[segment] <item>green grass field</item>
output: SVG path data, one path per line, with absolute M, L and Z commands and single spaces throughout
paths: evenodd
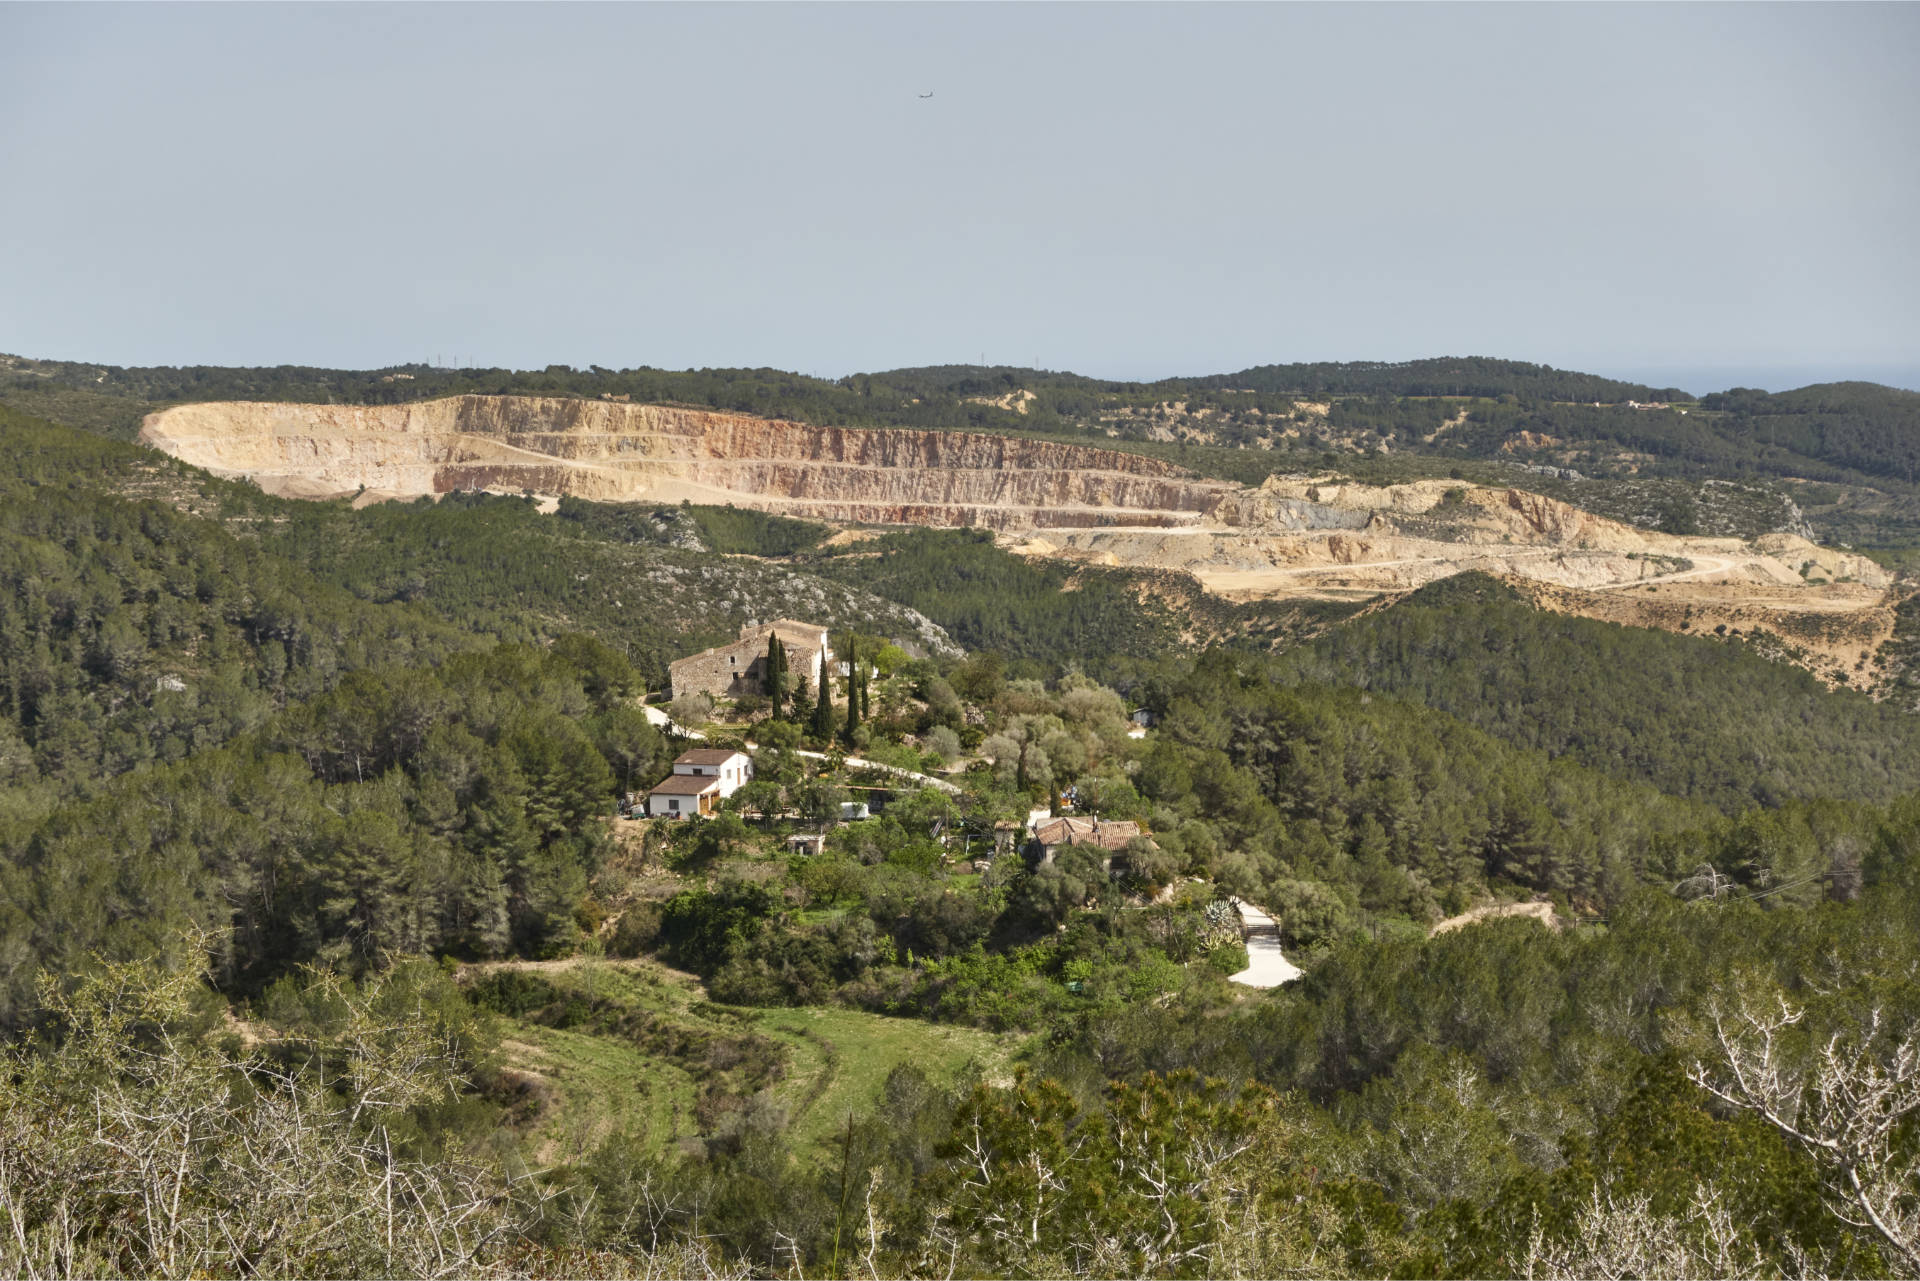
M 997 1080 L 1007 1079 L 1020 1041 L 980 1030 L 826 1007 L 756 1011 L 758 1027 L 786 1041 L 794 1055 L 793 1074 L 781 1094 L 789 1109 L 791 1131 L 802 1144 L 818 1145 L 828 1140 L 851 1112 L 861 1111 L 873 1100 L 888 1074 L 902 1062 L 915 1065 L 936 1081 L 950 1084 L 970 1074 Z
M 711 1005 L 696 979 L 645 961 L 567 962 L 514 966 L 535 973 L 562 995 L 587 997 L 635 1015 L 679 1046 L 678 1054 L 664 1054 L 626 1035 L 582 1026 L 554 1028 L 528 1018 L 500 1017 L 505 1066 L 533 1082 L 529 1105 L 521 1111 L 520 1131 L 533 1159 L 541 1164 L 579 1159 L 610 1135 L 625 1132 L 659 1152 L 699 1132 L 699 1103 L 719 1064 L 737 1057 L 730 1047 L 762 1037 L 771 1042 L 782 1068 L 772 1094 L 784 1106 L 797 1148 L 819 1151 L 851 1112 L 865 1110 L 894 1066 L 908 1062 L 944 1084 L 975 1077 L 1006 1079 L 1022 1041 L 978 1030 L 827 1007 L 748 1009 Z

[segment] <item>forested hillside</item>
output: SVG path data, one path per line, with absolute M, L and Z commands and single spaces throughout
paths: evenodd
M 130 495 L 191 491 L 196 501 L 214 504 L 234 488 L 190 476 L 169 459 L 0 411 L 0 773 L 16 788 L 40 783 L 66 792 L 150 762 L 178 760 L 263 723 L 275 710 L 326 690 L 345 673 L 387 663 L 434 662 L 479 641 L 416 610 L 373 608 L 214 520 L 183 513 L 165 498 Z
M 265 500 L 274 515 L 259 536 L 274 553 L 368 601 L 409 603 L 468 631 L 513 641 L 540 641 L 568 631 L 587 631 L 618 643 L 654 689 L 664 686 L 668 660 L 735 637 L 743 621 L 796 614 L 828 623 L 906 637 L 932 650 L 951 650 L 947 638 L 908 609 L 873 594 L 767 559 L 819 539 L 820 527 L 724 509 L 667 509 L 568 502 L 552 517 L 540 515 L 531 499 L 455 494 L 434 502 L 378 505 L 355 512 L 344 505 Z
M 1770 453 L 1777 450 L 1913 485 L 1920 465 L 1920 394 L 1863 382 L 1821 384 L 1774 395 L 1741 388 L 1704 398 L 1701 408 L 1727 413 L 1737 434 Z
M 0 1265 L 4 1275 L 1894 1276 L 1920 1269 L 1920 935 L 1920 721 L 1716 639 L 1634 630 L 1538 611 L 1493 580 L 1463 575 L 1389 604 L 1224 605 L 1154 574 L 1024 559 L 967 530 L 848 531 L 725 508 L 598 505 L 479 495 L 367 507 L 279 500 L 106 437 L 129 407 L 178 394 L 409 394 L 481 371 L 342 383 L 329 373 L 15 368 L 4 398 L 84 420 L 86 430 L 0 407 Z M 683 692 L 668 708 L 707 747 L 750 751 L 755 773 L 705 822 L 642 818 L 634 805 L 689 743 L 641 702 L 675 656 L 780 615 L 828 625 L 845 668 L 816 689 L 773 660 L 765 687 L 731 702 Z M 1499 361 L 1277 370 L 1386 423 L 1427 395 L 1601 395 L 1593 381 Z M 1033 420 L 968 371 L 919 370 L 886 384 L 794 384 L 830 412 L 918 397 L 917 414 Z M 1257 989 L 1236 900 L 1267 910 L 1298 981 Z M 784 404 L 783 375 L 658 375 L 683 392 Z M 1143 408 L 1151 392 L 1056 377 L 1039 391 L 1067 403 Z M 645 385 L 651 373 L 549 371 L 556 392 Z M 1027 837 L 1034 811 L 1098 820 L 1093 840 Z M 1827 402 L 1769 398 L 1768 414 L 1828 415 Z M 1216 461 L 1293 452 L 1190 445 Z
M 1741 646 L 1543 612 L 1491 578 L 1463 574 L 1410 595 L 1390 608 L 1340 625 L 1276 663 L 1276 674 L 1289 681 L 1349 685 L 1413 700 L 1440 709 L 1517 745 L 1571 758 L 1602 772 L 1648 782 L 1670 794 L 1700 798 L 1733 812 L 1796 797 L 1883 801 L 1920 788 L 1920 721 L 1903 707 L 1877 703 L 1862 694 L 1827 692 L 1808 672 L 1762 658 Z
M 1268 392 L 1295 392 L 1314 397 L 1337 396 L 1456 397 L 1495 399 L 1506 396 L 1533 401 L 1685 401 L 1693 398 L 1678 388 L 1660 389 L 1526 362 L 1480 358 L 1438 358 L 1400 362 L 1361 362 L 1267 365 L 1193 382 L 1223 388 L 1245 387 Z
M 990 650 L 1052 676 L 1072 667 L 1099 673 L 1117 656 L 1153 659 L 1200 637 L 1254 645 L 1278 645 L 1351 612 L 1352 606 L 1325 602 L 1227 604 L 1209 596 L 1178 575 L 1080 566 L 1030 559 L 1000 548 L 986 531 L 921 529 L 886 533 L 805 558 L 804 564 L 819 574 L 906 604 L 930 617 L 965 648 Z

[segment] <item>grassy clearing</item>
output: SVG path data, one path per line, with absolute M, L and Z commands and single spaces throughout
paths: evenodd
M 757 1011 L 758 1026 L 793 1047 L 793 1072 L 780 1094 L 788 1106 L 792 1134 L 802 1146 L 817 1146 L 828 1140 L 851 1111 L 859 1112 L 870 1103 L 892 1069 L 902 1063 L 912 1063 L 937 1082 L 952 1083 L 976 1074 L 989 1080 L 1009 1077 L 1018 1040 L 974 1029 L 826 1007 Z
M 529 973 L 548 983 L 559 998 L 525 1017 L 500 1016 L 505 1064 L 532 1084 L 517 1126 L 535 1162 L 577 1160 L 613 1133 L 630 1134 L 657 1152 L 700 1133 L 703 1107 L 714 1107 L 715 1082 L 738 1061 L 764 1051 L 781 1065 L 772 1094 L 785 1106 L 796 1147 L 803 1152 L 822 1149 L 849 1113 L 864 1110 L 895 1066 L 909 1062 L 942 1083 L 1008 1077 L 1020 1040 L 978 1030 L 836 1008 L 744 1009 L 710 1004 L 696 979 L 648 961 L 567 961 L 472 968 L 475 974 L 511 969 Z M 583 997 L 605 1016 L 624 1017 L 652 1029 L 647 1038 L 585 1023 L 554 1027 L 551 1011 Z M 751 1079 L 742 1076 L 737 1088 L 751 1094 Z
M 656 1151 L 696 1132 L 695 1108 L 699 1095 L 698 1064 L 677 1062 L 623 1037 L 601 1033 L 589 1027 L 551 1027 L 523 1018 L 501 1017 L 502 1051 L 507 1067 L 532 1079 L 534 1096 L 522 1114 L 521 1133 L 536 1161 L 543 1163 L 576 1159 L 613 1133 L 643 1137 Z M 697 1037 L 718 1038 L 739 1035 L 742 1020 L 705 1004 L 700 987 L 690 977 L 645 961 L 572 961 L 473 968 L 522 969 L 536 974 L 562 993 L 609 999 L 623 1007 L 647 1011 Z
M 521 1134 L 535 1162 L 542 1165 L 581 1159 L 612 1134 L 643 1136 L 658 1150 L 691 1129 L 691 1115 L 696 1093 L 689 1073 L 613 1038 L 567 1029 L 552 1029 L 515 1021 L 502 1044 L 508 1066 L 535 1079 L 539 1091 L 536 1105 L 529 1109 Z

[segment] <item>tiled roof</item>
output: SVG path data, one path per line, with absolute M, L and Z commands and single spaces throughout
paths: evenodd
M 745 754 L 736 750 L 724 749 L 690 749 L 680 754 L 674 761 L 674 765 L 720 765 L 729 762 L 736 756 Z
M 1042 846 L 1089 845 L 1112 851 L 1123 850 L 1130 840 L 1143 834 L 1138 823 L 1129 821 L 1103 821 L 1096 818 L 1060 817 L 1036 825 L 1034 837 Z
M 698 795 L 711 790 L 718 790 L 721 780 L 715 776 L 675 775 L 668 775 L 668 777 L 650 790 L 649 795 Z
M 670 661 L 669 669 L 692 660 L 733 652 L 758 658 L 767 648 L 767 639 L 770 634 L 778 634 L 790 649 L 796 645 L 811 652 L 817 649 L 822 629 L 782 621 L 756 628 L 749 636 L 705 649 L 694 654 Z

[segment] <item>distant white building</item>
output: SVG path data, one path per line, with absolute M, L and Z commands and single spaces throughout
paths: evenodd
M 672 774 L 647 793 L 646 812 L 649 817 L 671 817 L 711 816 L 717 809 L 719 802 L 729 797 L 753 777 L 752 757 L 742 751 L 723 749 L 694 749 L 683 753 L 674 761 Z

